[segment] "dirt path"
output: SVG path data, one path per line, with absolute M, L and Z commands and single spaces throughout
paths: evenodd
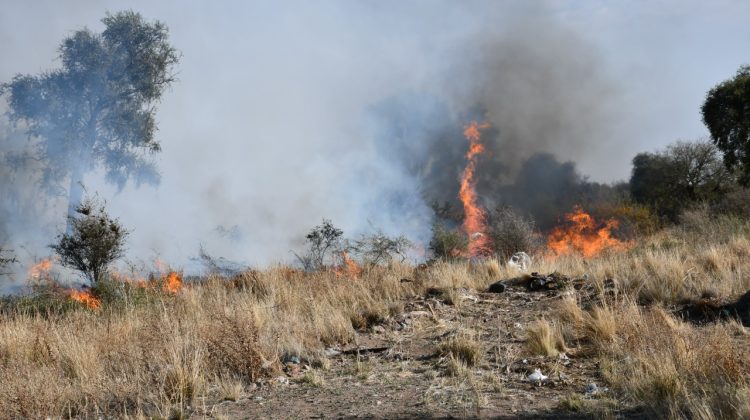
M 560 296 L 556 291 L 530 293 L 521 287 L 510 287 L 502 294 L 458 292 L 458 305 L 447 305 L 438 297 L 420 298 L 404 303 L 404 312 L 387 323 L 357 337 L 358 344 L 339 349 L 341 353 L 328 357 L 327 366 L 313 368 L 302 362 L 287 364 L 287 375 L 248 392 L 237 401 L 225 401 L 195 414 L 223 418 L 436 418 L 578 418 L 607 415 L 632 417 L 612 410 L 611 398 L 586 395 L 588 383 L 602 384 L 595 361 L 583 356 L 543 357 L 531 355 L 524 345 L 525 328 L 531 322 L 543 316 Z M 440 352 L 439 345 L 456 336 L 469 336 L 480 342 L 483 354 L 479 364 L 456 372 L 451 360 Z M 550 378 L 543 383 L 532 383 L 526 378 L 537 368 Z M 588 401 L 586 414 L 567 409 L 579 401 Z M 592 400 L 600 402 L 596 413 L 590 410 Z

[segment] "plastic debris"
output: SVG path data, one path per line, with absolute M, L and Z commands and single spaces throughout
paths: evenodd
M 548 376 L 542 374 L 541 370 L 537 368 L 538 369 L 535 369 L 533 373 L 528 376 L 527 378 L 530 382 L 539 383 L 547 380 Z
M 531 258 L 527 253 L 523 252 L 517 252 L 510 257 L 509 261 L 508 259 L 507 265 L 515 268 L 523 272 L 527 271 L 530 267 L 532 262 Z

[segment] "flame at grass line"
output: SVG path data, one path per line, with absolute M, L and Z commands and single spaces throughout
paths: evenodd
M 346 275 L 351 278 L 358 278 L 362 275 L 363 269 L 350 257 L 346 251 L 341 251 L 341 260 L 342 262 L 340 266 L 334 268 L 334 272 L 337 278 L 343 276 L 341 275 Z
M 579 254 L 586 258 L 594 257 L 606 250 L 626 250 L 632 247 L 632 243 L 619 240 L 612 235 L 612 230 L 619 228 L 619 222 L 614 219 L 610 219 L 603 223 L 597 223 L 592 216 L 585 212 L 580 206 L 576 206 L 571 213 L 566 214 L 565 217 L 568 222 L 565 226 L 558 226 L 548 237 L 547 246 L 553 256 Z
M 81 303 L 91 309 L 95 310 L 99 310 L 101 307 L 101 300 L 94 296 L 88 291 L 80 291 L 72 289 L 67 291 L 68 295 L 71 299 Z
M 486 211 L 478 205 L 477 199 L 475 174 L 478 156 L 486 151 L 481 141 L 481 131 L 492 126 L 486 122 L 480 123 L 472 120 L 465 128 L 463 134 L 469 142 L 469 149 L 466 154 L 467 164 L 461 177 L 459 196 L 464 209 L 464 219 L 462 228 L 468 239 L 468 254 L 469 258 L 489 253 L 490 249 L 489 239 L 486 233 Z
M 44 280 L 49 278 L 51 269 L 53 265 L 56 261 L 57 257 L 49 257 L 42 260 L 32 266 L 28 270 L 28 276 L 30 280 L 35 281 Z

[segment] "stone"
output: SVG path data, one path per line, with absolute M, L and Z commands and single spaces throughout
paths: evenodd
M 501 293 L 505 292 L 506 288 L 506 286 L 501 280 L 490 285 L 488 291 L 491 293 Z

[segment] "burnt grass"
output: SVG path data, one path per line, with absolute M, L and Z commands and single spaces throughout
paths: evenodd
M 457 290 L 458 302 L 451 302 L 436 290 L 428 290 L 426 295 L 404 301 L 402 313 L 358 332 L 355 342 L 341 348 L 329 349 L 325 361 L 295 360 L 285 364 L 283 375 L 253 385 L 237 401 L 225 401 L 196 408 L 195 415 L 230 418 L 580 418 L 618 417 L 623 418 L 646 418 L 644 412 L 606 392 L 590 395 L 586 393 L 587 385 L 593 383 L 605 388 L 596 356 L 584 351 L 553 357 L 536 356 L 525 348 L 525 329 L 528 324 L 543 317 L 550 318 L 552 309 L 565 290 L 531 290 L 521 281 L 508 282 L 503 293 L 476 292 L 465 289 Z M 468 335 L 481 349 L 480 361 L 473 366 L 458 363 L 441 349 L 442 343 Z M 550 378 L 542 383 L 532 383 L 526 377 L 538 368 Z

